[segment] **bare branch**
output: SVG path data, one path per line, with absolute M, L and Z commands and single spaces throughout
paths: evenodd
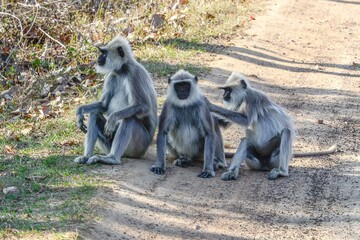
M 37 18 L 39 10 L 40 5 L 35 1 L 36 4 L 32 6 L 35 7 L 36 7 L 36 11 L 35 16 L 28 30 L 24 35 L 25 36 L 30 32 Z
M 20 38 L 19 40 L 13 49 L 12 49 L 5 62 L 5 66 L 7 65 L 13 52 L 15 51 L 21 42 L 23 38 L 23 28 L 22 23 L 20 19 L 14 15 L 6 12 L 0 12 L 0 15 L 10 16 L 10 17 L 14 18 L 19 22 L 20 32 Z
M 65 49 L 66 49 L 66 46 L 59 41 L 55 39 L 52 37 L 41 28 L 39 26 L 39 30 L 42 32 L 48 37 L 52 40 L 59 44 L 59 45 Z

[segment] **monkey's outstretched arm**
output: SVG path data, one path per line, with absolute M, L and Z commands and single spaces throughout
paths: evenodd
M 248 126 L 249 122 L 248 118 L 246 115 L 233 111 L 220 107 L 211 103 L 206 99 L 210 111 L 220 115 L 221 116 L 233 122 L 243 126 Z

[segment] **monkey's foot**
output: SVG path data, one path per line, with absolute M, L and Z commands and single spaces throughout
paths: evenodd
M 234 171 L 229 171 L 222 174 L 221 179 L 225 181 L 234 180 L 236 180 L 237 179 L 239 174 L 238 170 L 232 170 Z
M 214 170 L 218 170 L 220 168 L 225 168 L 227 167 L 227 163 L 224 161 L 222 161 L 218 159 L 214 159 L 214 165 L 213 163 Z
M 112 156 L 104 156 L 96 155 L 94 156 L 89 158 L 89 160 L 85 163 L 89 165 L 91 164 L 100 163 L 110 165 L 117 165 L 121 163 L 121 162 L 122 161 L 118 160 Z
M 165 173 L 165 172 L 164 168 L 160 167 L 152 166 L 150 169 L 150 171 L 156 174 L 161 175 Z
M 189 166 L 193 166 L 192 161 L 191 159 L 183 156 L 181 156 L 181 157 L 175 160 L 173 164 L 176 166 L 185 168 Z
M 214 171 L 208 172 L 209 171 L 205 171 L 201 172 L 198 176 L 197 174 L 197 177 L 204 178 L 211 178 L 215 176 L 215 172 Z
M 85 156 L 80 156 L 76 158 L 75 157 L 74 162 L 81 164 L 84 164 L 88 161 L 89 157 Z
M 287 177 L 288 175 L 288 173 L 283 170 L 282 170 L 278 168 L 275 168 L 271 170 L 268 174 L 268 179 L 270 180 L 274 180 L 279 177 Z

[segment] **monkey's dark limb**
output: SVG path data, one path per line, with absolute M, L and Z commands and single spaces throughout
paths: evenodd
M 279 177 L 287 177 L 289 172 L 289 160 L 291 159 L 292 139 L 291 132 L 289 128 L 284 128 L 281 132 L 281 142 L 279 148 L 278 148 L 274 150 L 270 160 L 269 165 L 272 165 L 273 167 L 268 174 L 268 178 L 269 180 L 273 180 Z M 279 151 L 278 155 L 277 151 Z
M 77 121 L 77 125 L 82 132 L 87 133 L 87 127 L 84 123 L 84 114 L 97 114 L 102 107 L 101 102 L 96 102 L 91 104 L 80 106 L 76 111 Z
M 193 166 L 192 160 L 191 159 L 184 156 L 181 156 L 181 157 L 175 160 L 173 164 L 176 166 L 185 168 L 191 166 Z
M 227 165 L 226 161 L 220 160 L 217 158 L 214 159 L 213 167 L 214 165 L 214 169 L 215 171 L 219 169 L 219 168 L 223 168 L 222 169 L 227 167 Z
M 233 160 L 230 167 L 229 167 L 228 171 L 222 174 L 221 179 L 226 181 L 229 180 L 235 180 L 238 178 L 239 172 L 240 167 L 242 162 L 247 158 L 248 154 L 248 149 L 252 146 L 247 138 L 243 138 L 240 143 L 238 148 L 233 158 Z
M 88 161 L 89 157 L 85 156 L 80 156 L 76 158 L 75 158 L 74 162 L 81 164 L 84 164 Z
M 197 176 L 197 177 L 204 178 L 212 178 L 213 176 L 213 174 L 209 172 L 202 172 L 198 175 Z
M 80 130 L 86 134 L 87 132 L 87 127 L 84 122 L 84 115 L 82 114 L 78 114 L 77 117 L 77 125 Z
M 279 135 L 272 137 L 262 148 L 258 149 L 257 147 L 256 152 L 256 153 L 263 157 L 270 156 L 273 151 L 280 146 L 281 139 L 280 135 Z M 232 158 L 234 155 L 234 153 L 229 152 L 225 152 L 225 157 L 228 158 Z
M 161 175 L 165 173 L 165 170 L 163 168 L 159 167 L 154 167 L 154 166 L 150 168 L 150 171 L 156 174 Z
M 217 121 L 218 125 L 223 128 L 225 129 L 229 127 L 231 124 L 232 123 L 224 119 L 220 118 L 214 117 L 214 121 Z
M 261 156 L 270 156 L 273 151 L 280 146 L 281 139 L 280 135 L 279 135 L 272 137 L 264 146 L 259 149 L 256 149 L 256 152 Z
M 227 171 L 225 175 L 224 173 L 221 177 L 221 179 L 225 181 L 232 180 L 236 180 L 238 177 L 238 173 L 237 173 L 233 171 L 228 171 L 228 173 Z
M 102 107 L 102 103 L 100 102 L 96 102 L 89 104 L 78 107 L 78 109 L 76 111 L 76 115 L 86 114 L 96 111 L 100 110 Z
M 335 144 L 333 145 L 329 148 L 325 150 L 321 151 L 308 152 L 304 153 L 295 153 L 294 152 L 293 157 L 305 157 L 318 156 L 331 154 L 336 152 L 337 146 L 337 144 Z
M 220 115 L 221 116 L 233 122 L 243 126 L 248 126 L 249 122 L 249 121 L 246 115 L 242 114 L 243 113 L 236 112 L 220 107 L 209 102 L 206 104 L 208 104 L 210 111 Z
M 157 136 L 157 158 L 155 164 L 151 167 L 150 171 L 156 174 L 163 174 L 165 173 L 166 153 L 167 139 L 167 135 L 165 131 L 163 130 L 165 126 L 164 125 L 164 121 L 161 120 L 160 122 L 158 135 Z
M 88 165 L 96 163 L 100 163 L 108 165 L 117 165 L 121 163 L 121 161 L 112 156 L 104 156 L 96 155 L 92 157 L 85 163 L 88 164 Z

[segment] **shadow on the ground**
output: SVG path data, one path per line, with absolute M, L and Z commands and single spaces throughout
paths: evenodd
M 351 214 L 351 208 L 357 206 L 348 206 L 345 200 L 355 199 L 354 192 L 346 190 L 346 185 L 360 181 L 359 172 L 355 170 L 359 165 L 354 166 L 354 161 L 337 162 L 335 154 L 334 157 L 323 157 L 317 161 L 322 161 L 326 166 L 330 161 L 333 166 L 315 168 L 294 166 L 290 167 L 290 176 L 273 181 L 266 179 L 266 172 L 254 172 L 245 167 L 241 171 L 239 180 L 227 182 L 221 181 L 219 177 L 221 171 L 212 179 L 202 180 L 195 177 L 197 172 L 201 167 L 202 162 L 196 162 L 194 166 L 186 169 L 170 166 L 171 172 L 166 173 L 166 177 L 152 176 L 162 180 L 149 189 L 147 185 L 143 188 L 140 183 L 129 182 L 125 183 L 120 180 L 121 189 L 116 192 L 103 195 L 109 203 L 104 210 L 106 221 L 95 224 L 95 228 L 88 228 L 80 231 L 80 236 L 98 238 L 106 236 L 110 239 L 116 239 L 120 237 L 136 238 L 141 237 L 141 233 L 154 234 L 152 236 L 173 238 L 192 237 L 196 239 L 200 233 L 203 239 L 247 239 L 239 235 L 235 235 L 233 231 L 224 231 L 220 234 L 207 229 L 207 225 L 214 225 L 218 221 L 227 221 L 237 224 L 269 224 L 269 228 L 276 229 L 280 227 L 293 228 L 309 228 L 332 223 L 335 217 L 338 224 L 356 223 L 360 220 L 359 216 Z M 171 188 L 166 183 L 176 181 L 176 188 Z M 190 172 L 195 179 L 180 177 L 188 175 L 184 172 Z M 189 199 L 201 199 L 206 197 L 206 201 L 189 201 Z M 144 178 L 152 173 L 144 172 Z M 346 169 L 345 173 L 341 173 L 340 169 Z M 123 171 L 130 166 L 124 166 Z M 277 209 L 276 213 L 270 209 Z M 186 220 L 188 224 L 181 224 Z M 138 167 L 145 163 L 141 162 Z
M 360 5 L 360 2 L 358 1 L 351 1 L 337 0 L 327 0 L 329 1 L 342 3 L 351 4 L 355 4 Z
M 359 68 L 355 67 L 357 66 L 332 63 L 324 63 L 308 62 L 296 60 L 291 60 L 275 56 L 274 52 L 261 48 L 257 48 L 257 49 L 268 52 L 266 53 L 242 47 L 230 46 L 202 43 L 193 42 L 182 39 L 166 39 L 162 44 L 172 45 L 178 48 L 186 50 L 192 49 L 193 50 L 205 51 L 229 56 L 238 60 L 251 63 L 260 66 L 285 70 L 290 72 L 317 73 L 331 75 L 343 76 L 356 78 L 360 77 Z M 344 69 L 353 71 L 353 73 L 345 73 L 335 70 L 337 69 Z

